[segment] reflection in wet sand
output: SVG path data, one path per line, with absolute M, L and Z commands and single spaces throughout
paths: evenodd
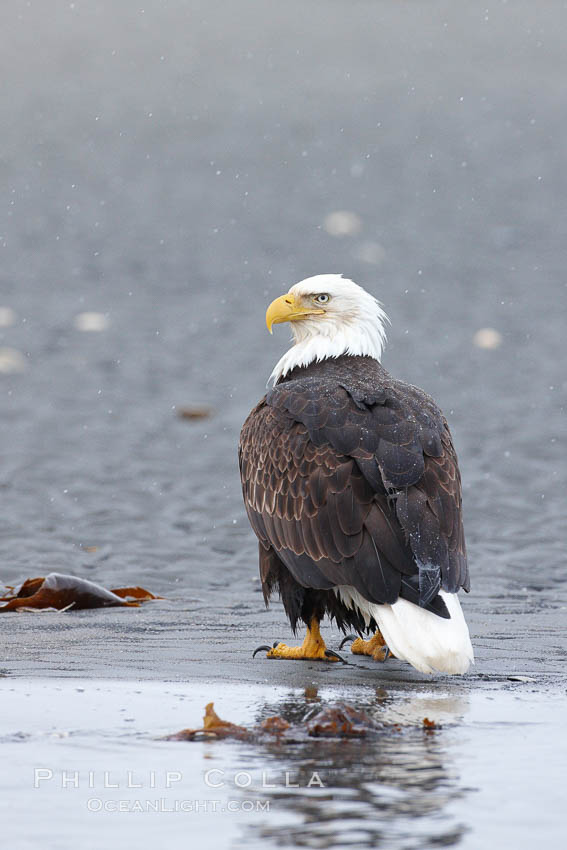
M 262 760 L 262 769 L 287 778 L 286 787 L 256 789 L 270 804 L 270 813 L 259 826 L 251 827 L 247 837 L 277 846 L 313 847 L 410 848 L 457 845 L 468 828 L 446 812 L 449 803 L 472 790 L 463 788 L 450 763 L 446 737 L 452 735 L 451 726 L 461 720 L 467 709 L 467 696 L 419 696 L 391 698 L 382 687 L 367 699 L 358 697 L 353 705 L 366 711 L 383 726 L 383 732 L 370 739 L 311 739 L 294 747 L 271 743 L 251 755 L 254 761 Z M 262 706 L 261 717 L 277 714 L 293 724 L 307 722 L 328 701 L 313 688 L 308 688 L 301 699 L 295 694 Z M 434 722 L 434 729 L 423 728 L 424 717 Z M 324 784 L 322 788 L 313 783 L 314 771 Z

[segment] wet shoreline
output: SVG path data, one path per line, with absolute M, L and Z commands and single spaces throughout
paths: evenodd
M 563 692 L 552 688 L 543 693 L 531 685 L 504 691 L 500 687 L 468 693 L 430 684 L 421 691 L 383 682 L 380 687 L 331 685 L 303 688 L 211 682 L 180 683 L 38 678 L 0 680 L 3 711 L 0 726 L 0 743 L 5 757 L 0 774 L 2 797 L 9 793 L 10 806 L 3 815 L 4 829 L 17 829 L 22 848 L 49 841 L 49 810 L 55 805 L 67 828 L 56 831 L 58 848 L 91 847 L 128 835 L 129 842 L 173 839 L 179 829 L 190 828 L 202 847 L 317 846 L 345 846 L 356 838 L 357 846 L 402 848 L 442 843 L 473 848 L 487 840 L 503 840 L 513 823 L 517 848 L 532 847 L 535 832 L 541 829 L 541 812 L 546 810 L 545 840 L 558 843 L 563 830 L 559 797 L 566 746 Z M 227 740 L 163 741 L 163 736 L 186 726 L 198 726 L 205 702 L 214 698 L 218 712 L 231 722 L 250 724 L 275 713 L 298 725 L 322 706 L 333 706 L 346 700 L 370 714 L 383 728 L 372 740 L 316 739 L 292 746 L 277 742 L 257 744 Z M 530 806 L 526 806 L 522 791 L 529 770 Z M 31 821 L 24 816 L 32 801 L 35 815 Z M 36 709 L 38 702 L 45 706 L 40 716 Z

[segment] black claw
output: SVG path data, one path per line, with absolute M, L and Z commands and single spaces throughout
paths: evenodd
M 334 651 L 329 649 L 326 649 L 324 655 L 325 653 L 325 657 L 330 658 L 336 658 L 336 659 L 344 664 L 348 664 L 348 662 L 340 655 Z
M 253 653 L 253 659 L 259 651 L 270 651 L 272 647 L 271 647 L 267 645 L 263 645 L 258 647 L 257 647 Z
M 390 657 L 391 653 L 391 652 L 388 647 L 388 646 L 385 645 L 384 650 L 384 656 L 383 661 L 385 661 Z
M 346 636 L 345 636 L 341 642 L 339 648 L 340 649 L 342 649 L 345 644 L 349 641 L 353 641 L 357 639 L 358 636 L 354 634 L 350 634 Z
M 272 648 L 276 649 L 279 644 L 281 642 L 277 640 L 272 644 Z

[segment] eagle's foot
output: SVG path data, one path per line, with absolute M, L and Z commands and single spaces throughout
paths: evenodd
M 393 657 L 380 631 L 381 630 L 377 630 L 373 637 L 368 640 L 364 640 L 354 635 L 349 635 L 344 638 L 339 647 L 341 649 L 346 642 L 352 640 L 351 651 L 354 654 L 367 655 L 380 662 L 386 661 L 388 657 Z
M 321 647 L 316 645 L 306 647 L 305 642 L 300 646 L 289 646 L 283 643 L 278 643 L 268 651 L 266 658 L 304 659 L 319 660 L 327 660 L 325 644 Z
M 339 655 L 331 650 L 327 650 L 326 646 L 320 633 L 318 620 L 313 619 L 308 629 L 304 640 L 302 646 L 287 646 L 286 644 L 276 642 L 272 647 L 262 646 L 255 649 L 254 656 L 258 651 L 267 650 L 267 658 L 297 659 L 304 660 L 345 661 Z

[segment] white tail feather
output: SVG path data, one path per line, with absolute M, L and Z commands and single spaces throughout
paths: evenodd
M 376 621 L 389 649 L 397 658 L 407 661 L 418 670 L 425 673 L 442 672 L 452 674 L 465 674 L 475 659 L 467 626 L 457 594 L 440 591 L 451 618 L 446 620 L 400 597 L 393 605 L 377 605 L 369 602 L 361 596 L 355 588 L 350 586 L 341 586 L 333 589 L 347 607 L 359 609 L 367 624 L 371 617 Z

